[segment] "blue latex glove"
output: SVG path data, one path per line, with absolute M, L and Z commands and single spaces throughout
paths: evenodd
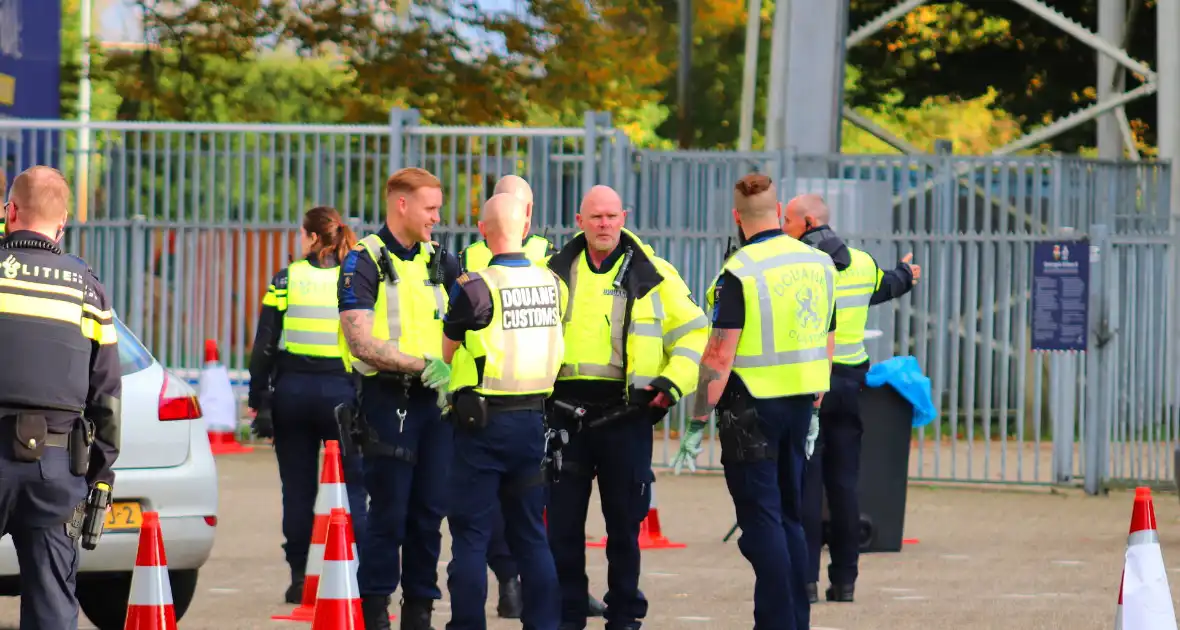
M 810 459 L 814 451 L 814 447 L 819 433 L 819 408 L 813 408 L 809 427 L 806 439 L 805 452 L 807 459 Z
M 687 430 L 681 441 L 678 453 L 674 456 L 673 463 L 674 474 L 679 475 L 685 465 L 692 472 L 696 471 L 695 459 L 702 451 L 701 444 L 706 423 L 699 420 L 691 420 L 688 424 Z
M 445 402 L 445 391 L 450 379 L 451 371 L 451 367 L 439 358 L 427 358 L 426 366 L 421 375 L 421 380 L 427 387 L 439 390 L 444 397 Z

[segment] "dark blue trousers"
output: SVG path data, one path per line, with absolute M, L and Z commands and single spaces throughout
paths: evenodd
M 620 628 L 646 617 L 648 603 L 639 588 L 640 566 L 639 529 L 650 505 L 652 476 L 651 461 L 653 434 L 651 424 L 641 420 L 621 422 L 570 435 L 570 443 L 563 449 L 564 467 L 559 480 L 551 485 L 548 512 L 549 538 L 561 588 L 562 620 L 580 629 L 585 627 L 588 611 L 588 579 L 585 572 L 585 526 L 591 493 L 591 480 L 597 476 L 601 505 L 607 533 L 608 591 L 604 599 L 608 609 L 605 614 L 607 628 Z
M 359 553 L 358 582 L 361 596 L 390 596 L 401 585 L 404 599 L 440 599 L 437 565 L 441 547 L 441 522 L 446 512 L 446 495 L 453 450 L 452 427 L 441 419 L 436 391 L 415 385 L 407 396 L 393 386 L 366 378 L 361 393 L 361 408 L 368 422 L 382 442 L 412 452 L 413 462 L 401 458 L 368 456 L 364 458 L 365 487 L 369 495 L 368 535 Z
M 499 582 L 504 582 L 519 576 L 518 564 L 513 557 L 505 533 L 505 520 L 498 503 L 494 507 L 495 512 L 492 518 L 493 527 L 488 547 L 487 560 L 487 565 L 493 572 Z
M 79 621 L 75 589 L 80 553 L 75 541 L 67 537 L 65 525 L 77 505 L 85 499 L 88 491 L 84 478 L 70 473 L 67 449 L 46 446 L 40 462 L 17 462 L 13 457 L 11 429 L 0 433 L 0 489 L 0 533 L 11 534 L 21 571 L 20 630 L 77 630 Z
M 812 458 L 808 461 L 804 481 L 804 522 L 809 550 L 808 582 L 818 583 L 820 571 L 820 553 L 822 545 L 822 500 L 826 490 L 829 510 L 829 537 L 828 544 L 831 561 L 828 568 L 828 578 L 833 585 L 853 585 L 858 577 L 860 515 L 858 487 L 863 429 L 858 402 L 860 383 L 853 379 L 840 377 L 833 374 L 832 388 L 823 399 L 820 416 L 820 432 Z
M 543 518 L 545 487 L 539 474 L 544 452 L 544 418 L 541 411 L 516 410 L 491 413 L 487 428 L 477 431 L 457 430 L 454 439 L 454 457 L 450 483 L 451 508 L 448 517 L 452 540 L 452 559 L 448 569 L 448 585 L 451 603 L 451 618 L 445 627 L 449 630 L 486 630 L 485 604 L 488 590 L 485 564 L 495 522 L 503 514 L 505 538 L 512 554 L 519 563 L 523 599 L 522 624 L 532 630 L 556 630 L 560 622 L 560 602 L 556 571 L 548 546 Z
M 760 428 L 770 443 L 778 445 L 778 459 L 735 463 L 723 460 L 726 482 L 734 503 L 741 534 L 738 543 L 741 552 L 751 564 L 755 573 L 754 602 L 754 630 L 805 630 L 809 628 L 810 606 L 806 591 L 807 546 L 801 520 L 801 484 L 805 459 L 805 445 L 814 399 L 811 395 L 784 398 L 753 400 L 759 419 Z
M 274 421 L 274 445 L 282 488 L 284 549 L 287 562 L 294 574 L 303 574 L 307 563 L 321 468 L 319 457 L 321 445 L 325 440 L 340 440 L 334 413 L 336 405 L 355 402 L 355 390 L 350 378 L 342 375 L 283 372 L 275 382 L 272 406 Z M 345 456 L 342 460 L 354 531 L 359 549 L 367 533 L 366 496 L 363 480 L 361 457 Z

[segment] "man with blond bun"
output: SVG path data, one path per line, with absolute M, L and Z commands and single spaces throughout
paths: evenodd
M 10 363 L 0 370 L 0 426 L 6 446 L 0 454 L 0 531 L 12 536 L 21 575 L 21 628 L 77 630 L 78 604 L 75 594 L 81 524 L 68 524 L 90 492 L 96 500 L 109 499 L 115 477 L 112 467 L 118 456 L 121 412 L 121 374 L 114 318 L 103 286 L 81 259 L 63 253 L 59 245 L 67 222 L 70 188 L 61 173 L 47 166 L 34 166 L 16 177 L 3 213 L 9 233 L 0 244 L 0 350 Z M 88 448 L 86 436 L 94 436 Z
M 446 313 L 446 295 L 460 273 L 457 259 L 431 241 L 433 227 L 440 222 L 441 182 L 421 168 L 405 168 L 394 173 L 385 184 L 386 222 L 378 232 L 362 239 L 344 260 L 337 286 L 345 369 L 361 373 L 358 422 L 362 419 L 368 430 L 358 432 L 367 493 L 369 531 L 359 551 L 358 581 L 366 629 L 390 629 L 388 609 L 391 595 L 401 585 L 402 596 L 401 630 L 430 630 L 433 601 L 441 598 L 437 571 L 449 471 L 453 445 L 451 425 L 442 422 L 438 391 L 445 391 L 447 366 L 443 361 L 442 321 Z
M 522 235 L 523 241 L 522 250 L 529 261 L 538 262 L 555 251 L 551 242 L 539 235 L 527 235 L 530 229 L 533 209 L 533 195 L 530 185 L 522 178 L 515 175 L 507 175 L 499 180 L 493 190 L 493 195 L 506 194 L 513 197 L 523 204 L 525 211 L 525 222 Z M 478 271 L 487 267 L 493 255 L 486 241 L 478 241 L 465 248 L 460 254 L 460 261 L 465 271 Z
M 742 234 L 744 245 L 726 261 L 709 294 L 713 328 L 702 358 L 695 409 L 675 464 L 677 468 L 699 455 L 701 435 L 715 407 L 721 410 L 718 426 L 725 476 L 742 532 L 738 546 L 755 571 L 754 627 L 799 630 L 809 629 L 810 605 L 806 590 L 808 553 L 801 518 L 801 482 L 812 439 L 813 411 L 829 386 L 835 324 L 834 287 L 836 272 L 831 257 L 783 234 L 781 227 L 782 208 L 770 177 L 751 173 L 735 185 L 733 217 Z
M 444 324 L 444 360 L 454 366 L 449 381 L 453 421 L 456 427 L 455 454 L 451 478 L 451 510 L 447 515 L 452 537 L 452 562 L 448 568 L 451 614 L 448 630 L 485 629 L 487 546 L 499 515 L 503 514 L 506 539 L 524 582 L 522 620 L 525 628 L 556 630 L 560 621 L 560 597 L 553 560 L 549 552 L 543 518 L 546 490 L 538 463 L 545 458 L 544 405 L 556 379 L 564 347 L 561 322 L 563 287 L 554 273 L 527 260 L 521 245 L 528 218 L 526 206 L 512 194 L 496 194 L 484 204 L 479 227 L 493 255 L 489 265 L 481 271 L 464 273 L 452 294 Z

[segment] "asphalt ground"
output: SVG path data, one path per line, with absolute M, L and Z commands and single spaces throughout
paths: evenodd
M 919 539 L 899 553 L 864 555 L 855 604 L 819 604 L 813 608 L 813 629 L 869 630 L 951 628 L 962 630 L 1060 629 L 1109 629 L 1112 625 L 1134 492 L 1117 491 L 1102 497 L 1088 497 L 1076 491 L 988 490 L 911 485 L 907 507 L 906 537 Z M 687 548 L 644 552 L 642 586 L 651 603 L 646 629 L 734 629 L 752 627 L 752 571 L 735 544 L 721 541 L 733 522 L 733 508 L 720 476 L 700 475 L 660 476 L 655 487 L 665 534 Z M 264 447 L 253 454 L 219 457 L 221 498 L 217 541 L 211 558 L 202 571 L 195 601 L 179 627 L 194 630 L 301 627 L 289 622 L 272 622 L 269 616 L 290 611 L 280 600 L 288 578 L 281 550 L 279 485 L 273 454 Z M 1180 578 L 1180 502 L 1173 493 L 1157 496 L 1156 508 L 1163 551 L 1172 582 Z M 605 588 L 605 560 L 602 549 L 587 549 L 589 570 L 594 592 L 601 597 Z M 0 627 L 17 628 L 18 600 L 0 599 Z M 495 619 L 495 583 L 490 574 L 489 629 L 520 628 L 519 623 Z M 587 527 L 588 539 L 597 540 L 605 533 L 600 516 L 592 511 Z M 435 628 L 442 630 L 450 608 L 445 599 L 436 605 Z M 445 540 L 440 572 L 444 579 L 450 541 Z M 602 620 L 593 620 L 589 627 L 602 627 Z

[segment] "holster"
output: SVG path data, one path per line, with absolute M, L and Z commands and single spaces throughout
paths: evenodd
M 14 457 L 17 461 L 26 462 L 34 462 L 39 461 L 44 451 L 48 432 L 47 419 L 42 413 L 21 411 L 9 417 L 13 422 L 13 445 Z
M 416 464 L 416 453 L 401 446 L 394 446 L 381 441 L 367 421 L 358 404 L 340 404 L 334 409 L 340 436 L 342 455 L 355 455 L 359 454 L 363 457 L 393 457 L 412 464 Z
M 455 391 L 452 396 L 451 420 L 456 427 L 470 431 L 482 430 L 487 427 L 489 418 L 488 400 L 476 392 L 473 387 L 464 387 Z
M 70 432 L 68 445 L 71 473 L 75 476 L 83 476 L 88 472 L 90 461 L 91 448 L 94 441 L 94 424 L 84 418 L 79 418 Z
M 744 399 L 731 402 L 720 414 L 718 425 L 718 433 L 722 448 L 721 464 L 752 463 L 767 460 L 776 460 L 778 456 L 777 445 L 770 443 L 761 430 L 759 423 L 759 416 L 755 408 Z

